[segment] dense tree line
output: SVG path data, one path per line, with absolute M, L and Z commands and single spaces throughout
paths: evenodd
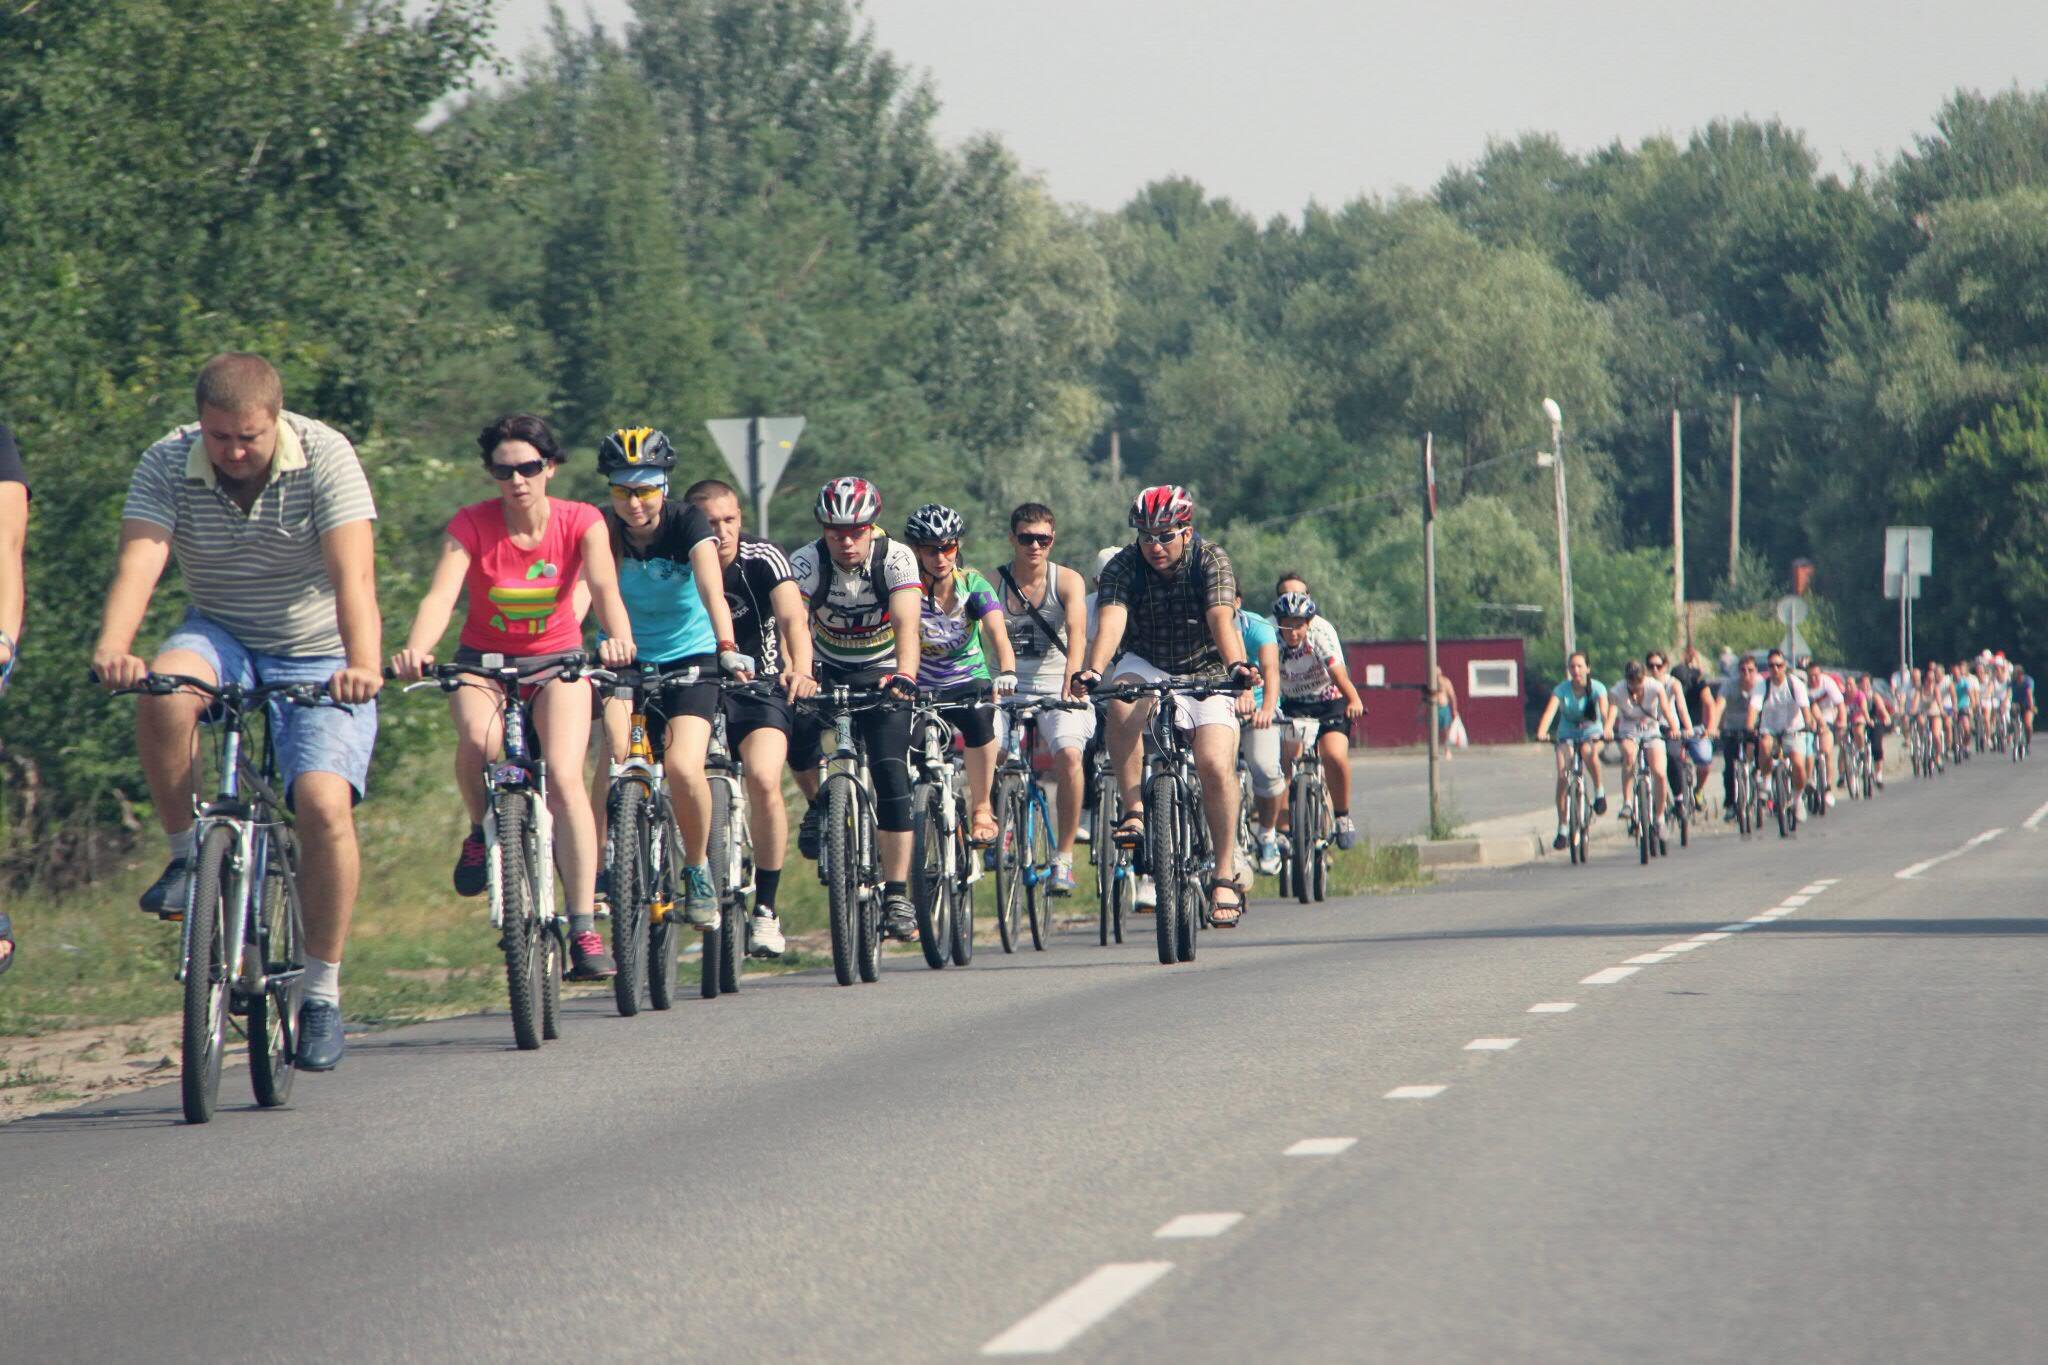
M 1670 638 L 1668 412 L 1684 414 L 1689 595 L 1719 600 L 1701 642 L 1758 643 L 1792 557 L 1818 561 L 1821 638 L 1858 663 L 1886 660 L 1891 619 L 1877 593 L 1882 524 L 1932 523 L 1940 571 L 1922 604 L 1922 643 L 1951 656 L 1985 641 L 2048 659 L 2048 522 L 2037 477 L 2048 463 L 2048 95 L 1958 93 L 1911 151 L 1846 179 L 1826 173 L 1796 130 L 1750 120 L 1578 154 L 1541 135 L 1492 145 L 1421 197 L 1320 206 L 1263 224 L 1187 179 L 1150 183 L 1110 215 L 1058 205 L 993 137 L 947 148 L 933 133 L 939 91 L 890 55 L 848 0 L 641 0 L 622 35 L 557 20 L 548 55 L 488 86 L 490 0 L 120 0 L 95 6 L 0 4 L 0 415 L 18 430 L 36 481 L 28 656 L 0 711 L 0 854 L 17 875 L 84 863 L 80 842 L 117 834 L 138 794 L 125 711 L 85 699 L 81 683 L 129 470 L 142 445 L 188 415 L 190 375 L 211 351 L 262 350 L 285 370 L 291 401 L 357 437 L 381 500 L 380 575 L 387 622 L 407 616 L 448 509 L 478 494 L 469 443 L 484 419 L 517 406 L 548 412 L 581 452 L 619 422 L 658 421 L 681 439 L 692 474 L 721 468 L 698 423 L 708 416 L 801 411 L 810 424 L 775 506 L 777 532 L 800 535 L 817 478 L 855 468 L 878 478 L 895 514 L 934 498 L 968 509 L 982 556 L 998 554 L 1001 511 L 1027 495 L 1056 505 L 1070 563 L 1119 538 L 1121 505 L 1139 481 L 1188 482 L 1258 596 L 1279 568 L 1300 568 L 1349 635 L 1419 630 L 1418 447 L 1425 430 L 1437 441 L 1444 629 L 1528 634 L 1535 663 L 1551 668 L 1560 632 L 1543 396 L 1565 409 L 1579 630 L 1602 667 Z M 1745 398 L 1742 561 L 1727 564 L 1728 419 L 1734 396 Z M 426 708 L 388 708 L 385 751 L 396 755 L 433 727 Z

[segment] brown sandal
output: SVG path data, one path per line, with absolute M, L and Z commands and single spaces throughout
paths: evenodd
M 1116 846 L 1124 848 L 1139 848 L 1145 843 L 1145 815 L 1142 807 L 1128 811 L 1115 826 L 1111 840 Z
M 1210 927 L 1223 928 L 1235 927 L 1241 922 L 1246 906 L 1245 887 L 1235 880 L 1217 877 L 1209 880 L 1207 890 L 1210 903 Z M 1236 904 L 1227 906 L 1216 904 L 1216 893 L 1222 890 L 1229 890 L 1236 897 Z
M 976 814 L 970 818 L 969 846 L 973 848 L 985 848 L 993 846 L 998 838 L 999 828 L 994 814 L 992 810 L 982 814 Z

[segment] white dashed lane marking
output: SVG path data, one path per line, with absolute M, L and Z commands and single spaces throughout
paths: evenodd
M 1242 1220 L 1244 1215 L 1239 1212 L 1181 1214 L 1158 1229 L 1153 1236 L 1158 1239 L 1186 1239 L 1215 1237 L 1228 1230 Z
M 1172 1270 L 1172 1262 L 1150 1261 L 1105 1264 L 982 1347 L 981 1354 L 990 1356 L 1051 1354 L 1059 1351 Z
M 1959 847 L 1934 858 L 1918 862 L 1898 871 L 1894 875 L 1896 879 L 1915 879 L 1932 868 L 1966 853 L 2000 836 L 2007 831 L 2002 827 L 1985 831 L 1975 836 Z
M 2044 803 L 2023 822 L 2023 828 L 2028 831 L 2037 831 L 2040 827 L 2043 820 L 2048 818 L 2048 803 Z
M 1297 1157 L 1328 1156 L 1338 1155 L 1352 1147 L 1358 1140 L 1354 1137 L 1304 1138 L 1283 1151 L 1283 1155 Z
M 1576 1008 L 1576 1002 L 1543 1002 L 1531 1006 L 1526 1012 L 1534 1014 L 1559 1014 L 1569 1012 Z
M 1517 1038 L 1496 1038 L 1478 1038 L 1468 1043 L 1463 1050 L 1472 1051 L 1508 1051 L 1521 1041 Z
M 1444 1093 L 1448 1087 L 1442 1084 L 1419 1084 L 1401 1086 L 1387 1092 L 1384 1098 L 1391 1100 L 1421 1100 L 1435 1098 Z
M 1674 954 L 1663 951 L 1659 951 L 1642 954 L 1625 960 L 1626 965 L 1653 965 L 1667 961 Z
M 1635 974 L 1641 968 L 1630 966 L 1620 966 L 1604 969 L 1582 979 L 1580 984 L 1601 986 L 1615 984 Z

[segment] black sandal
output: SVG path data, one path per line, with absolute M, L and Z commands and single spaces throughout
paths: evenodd
M 1210 926 L 1214 928 L 1236 927 L 1241 921 L 1246 908 L 1246 895 L 1244 886 L 1235 880 L 1212 876 L 1207 885 L 1207 892 L 1210 903 Z M 1216 893 L 1220 890 L 1229 890 L 1236 896 L 1236 904 L 1232 906 L 1216 905 Z
M 1120 848 L 1139 848 L 1145 843 L 1145 815 L 1142 807 L 1127 812 L 1117 824 L 1112 835 L 1112 842 Z

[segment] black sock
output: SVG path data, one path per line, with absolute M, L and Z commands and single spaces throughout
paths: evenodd
M 779 869 L 756 869 L 757 892 L 756 897 L 756 912 L 765 907 L 772 909 L 775 904 L 781 872 Z
M 1341 819 L 1346 818 L 1349 814 L 1348 809 L 1339 809 L 1334 812 L 1336 818 Z
M 885 898 L 907 898 L 907 881 L 886 881 L 884 888 Z
M 483 830 L 480 824 L 472 824 L 470 831 L 469 837 L 475 841 L 482 842 L 484 838 Z

